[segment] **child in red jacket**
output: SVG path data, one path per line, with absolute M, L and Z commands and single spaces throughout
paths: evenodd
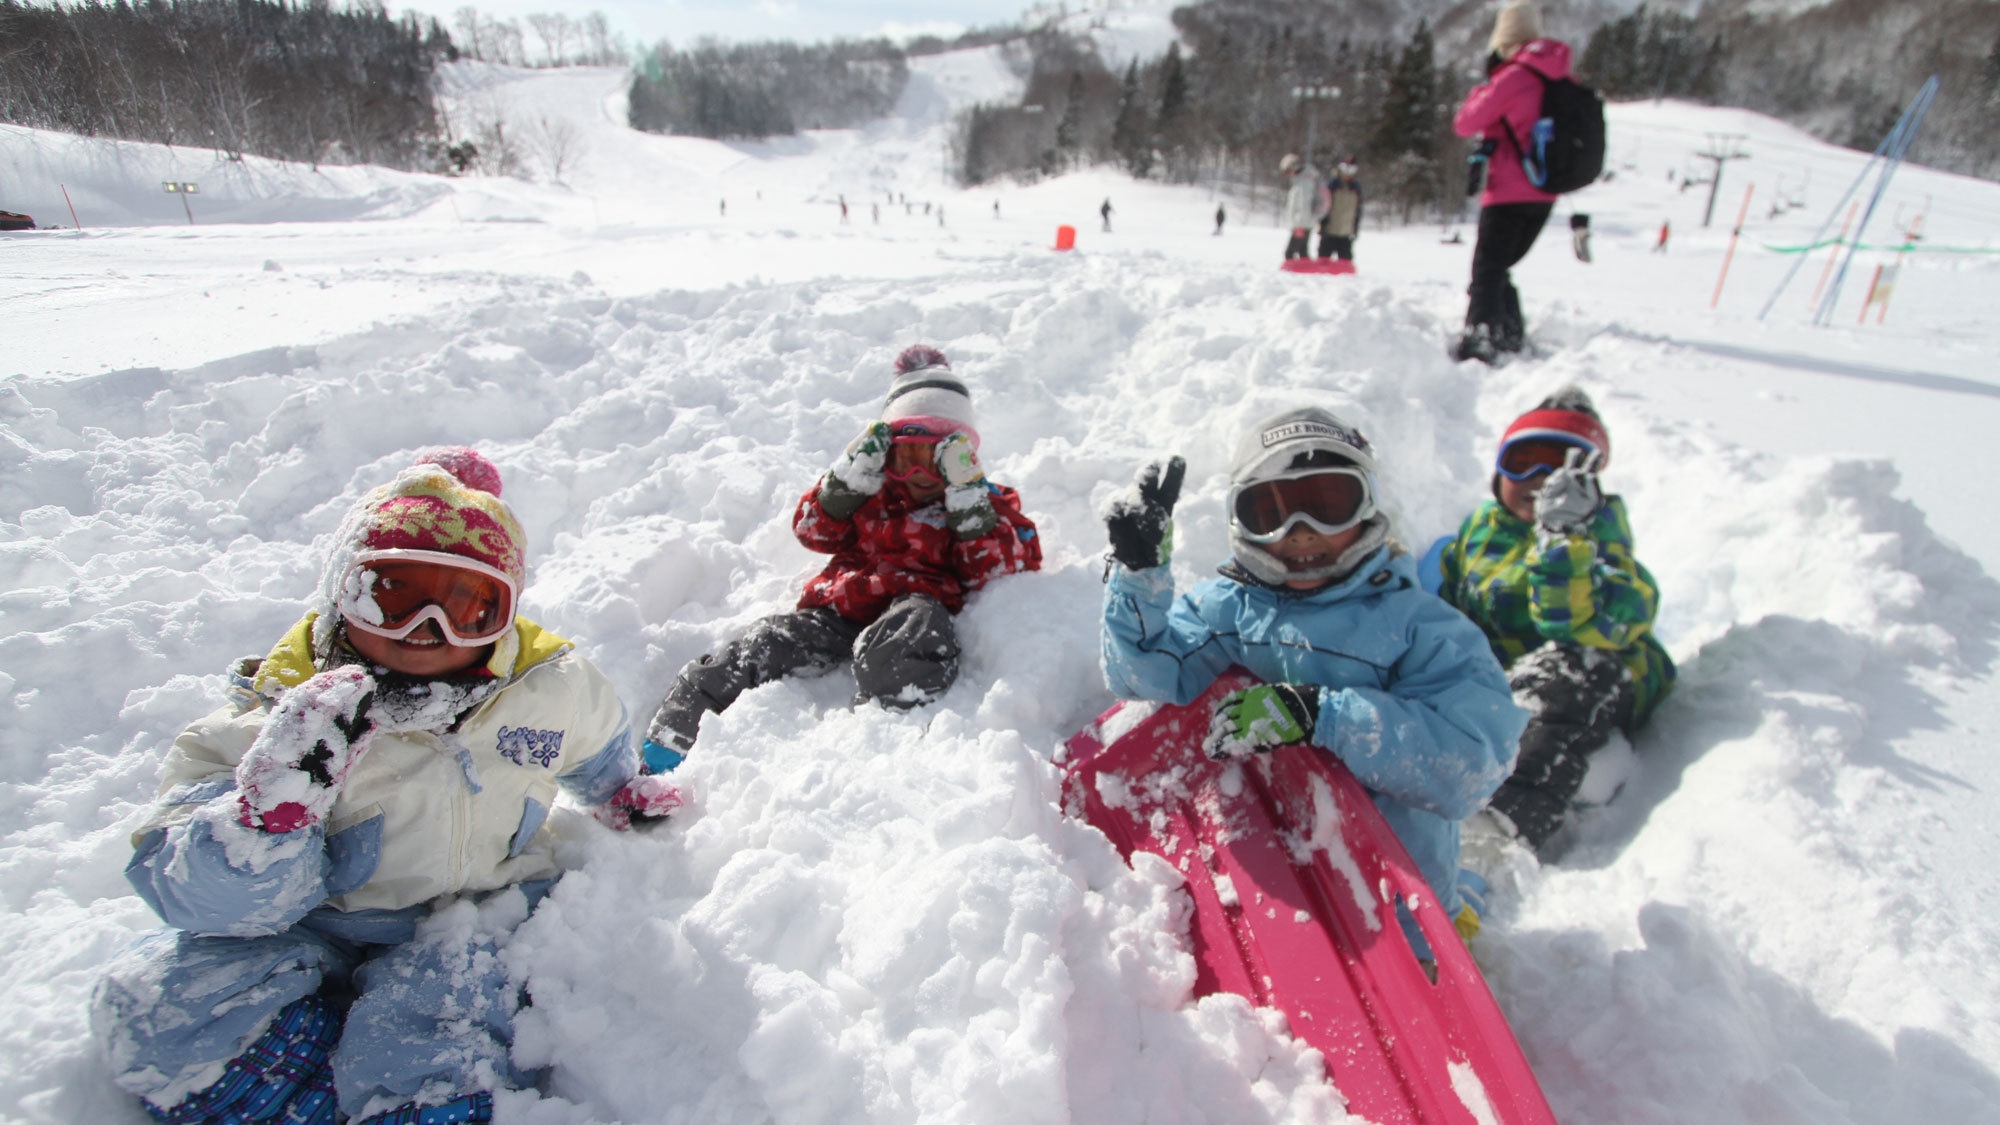
M 793 530 L 803 545 L 834 557 L 808 584 L 795 611 L 763 618 L 719 653 L 704 655 L 683 668 L 651 722 L 644 753 L 656 771 L 673 768 L 694 743 L 703 711 L 721 712 L 747 689 L 796 673 L 822 673 L 852 658 L 859 701 L 871 699 L 902 710 L 935 700 L 956 680 L 960 648 L 952 619 L 970 593 L 998 574 L 1040 569 L 1041 553 L 1035 526 L 1022 512 L 1016 491 L 987 481 L 977 459 L 979 440 L 969 394 L 938 349 L 918 344 L 901 352 L 885 406 L 797 506 Z

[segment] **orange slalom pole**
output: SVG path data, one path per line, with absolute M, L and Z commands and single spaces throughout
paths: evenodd
M 1711 310 L 1717 307 L 1744 222 L 1746 218 L 1754 189 L 1754 183 L 1747 186 L 1739 216 L 1734 227 L 1722 267 L 1711 301 Z
M 66 189 L 66 185 L 59 185 L 73 219 L 73 228 L 79 231 L 81 230 L 80 224 L 75 213 L 73 203 L 67 193 Z
M 1835 242 L 1833 251 L 1824 269 L 1812 299 L 1810 307 L 1817 308 L 1821 296 L 1839 257 L 1839 247 L 1844 244 L 1848 232 L 1856 216 L 1860 204 L 1858 200 L 1850 205 L 1850 209 L 1844 221 L 1840 236 Z
M 1865 318 L 1870 306 L 1875 302 L 1883 267 L 1878 263 L 1872 276 L 1862 308 L 1857 320 L 1857 324 L 1865 324 Z

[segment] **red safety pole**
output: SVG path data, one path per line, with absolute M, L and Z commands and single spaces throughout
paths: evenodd
M 1882 271 L 1884 266 L 1877 264 L 1860 313 L 1857 319 L 1857 324 L 1865 324 L 1865 316 L 1870 307 L 1874 302 Z
M 76 215 L 73 205 L 66 191 L 66 185 L 59 184 L 72 217 L 74 228 L 80 231 L 81 227 Z
M 1846 237 L 1860 206 L 1858 199 L 1851 205 L 1843 225 L 1840 236 L 1834 243 L 1834 249 L 1824 269 L 1812 299 L 1811 307 L 1816 308 L 1826 285 L 1840 256 L 1840 246 L 1844 245 Z
M 1734 227 L 1719 277 L 1711 301 L 1711 309 L 1717 307 L 1742 227 L 1746 218 L 1754 188 L 1754 183 L 1747 186 L 1739 216 Z

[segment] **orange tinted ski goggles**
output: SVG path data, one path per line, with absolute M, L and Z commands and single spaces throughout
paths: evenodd
M 405 639 L 426 621 L 435 622 L 449 644 L 461 647 L 475 647 L 496 642 L 512 628 L 518 591 L 515 581 L 501 570 L 472 559 L 444 552 L 395 549 L 363 552 L 355 556 L 341 582 L 340 612 L 347 627 L 394 640 Z

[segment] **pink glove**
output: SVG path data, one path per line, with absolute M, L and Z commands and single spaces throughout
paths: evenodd
M 678 787 L 661 775 L 637 775 L 602 805 L 592 811 L 592 815 L 603 824 L 620 831 L 628 830 L 636 824 L 642 825 L 664 819 L 684 803 Z
M 243 824 L 269 832 L 288 833 L 321 822 L 335 802 L 350 770 L 365 754 L 377 729 L 368 713 L 375 689 L 373 678 L 356 666 L 347 666 L 318 673 L 285 693 L 235 770 Z

